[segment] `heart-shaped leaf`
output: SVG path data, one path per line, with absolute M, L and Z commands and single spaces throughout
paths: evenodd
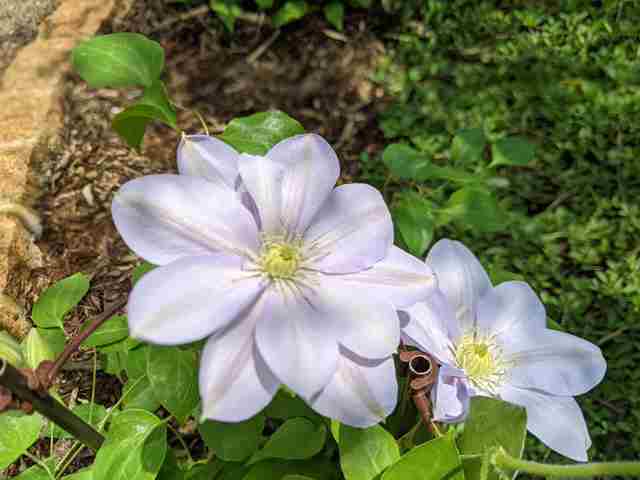
M 302 460 L 310 458 L 322 450 L 326 440 L 327 429 L 324 424 L 317 425 L 305 418 L 292 418 L 284 423 L 268 440 L 264 447 L 253 456 L 249 463 L 250 464 L 269 458 L 292 460 Z
M 304 129 L 301 124 L 284 113 L 279 111 L 271 111 L 258 113 L 250 116 L 233 119 L 227 126 L 220 138 L 240 152 L 256 155 L 263 155 L 278 142 L 294 135 L 304 133 Z
M 83 273 L 77 273 L 57 282 L 42 293 L 33 307 L 32 312 L 32 318 L 38 327 L 49 328 L 56 327 L 63 328 L 63 320 L 65 315 L 81 301 L 89 289 L 90 283 L 88 278 Z
M 179 423 L 183 423 L 194 410 L 199 402 L 199 396 L 197 370 L 198 365 L 195 352 L 188 350 L 183 350 L 176 347 L 167 347 L 149 346 L 147 352 L 147 375 L 153 389 L 154 396 L 170 413 L 174 415 Z
M 0 455 L 0 470 L 5 468 L 12 463 L 24 453 L 38 438 L 43 421 L 42 417 L 39 414 L 27 415 L 21 412 L 11 410 L 0 414 Z
M 451 480 L 464 480 L 465 478 L 461 461 L 453 439 L 447 435 L 428 442 L 412 449 L 382 475 L 382 480 L 440 480 L 444 479 Z
M 244 422 L 232 423 L 228 423 L 212 421 L 207 421 L 201 424 L 198 429 L 206 445 L 221 459 L 227 461 L 242 461 L 249 457 L 257 451 L 262 440 L 262 432 L 264 428 L 265 418 L 263 414 L 259 414 Z
M 340 464 L 346 480 L 373 480 L 388 467 L 396 462 L 400 457 L 399 447 L 393 436 L 382 427 L 378 425 L 363 429 L 355 428 L 340 424 L 339 437 Z
M 167 448 L 165 423 L 146 410 L 126 410 L 118 414 L 112 422 L 104 443 L 97 453 L 93 469 L 93 480 L 154 480 L 163 464 Z
M 80 43 L 72 52 L 72 63 L 75 70 L 92 88 L 111 87 L 115 88 L 137 86 L 149 87 L 159 78 L 164 66 L 164 51 L 160 44 L 147 38 L 141 34 L 124 32 L 98 36 Z
M 492 151 L 492 160 L 490 167 L 501 165 L 510 165 L 521 166 L 529 163 L 535 158 L 535 145 L 524 138 L 520 137 L 504 137 L 493 144 Z
M 127 317 L 123 315 L 115 315 L 107 320 L 95 331 L 86 339 L 83 341 L 82 345 L 86 347 L 98 347 L 119 342 L 127 338 L 129 334 L 128 330 Z
M 471 401 L 470 414 L 466 421 L 464 430 L 458 439 L 458 445 L 462 454 L 469 455 L 480 455 L 493 447 L 500 446 L 506 450 L 512 457 L 521 458 L 523 453 L 527 430 L 526 425 L 526 412 L 523 408 L 496 399 L 484 397 L 474 397 Z M 480 480 L 481 459 L 476 458 L 463 461 L 466 480 Z M 499 475 L 489 468 L 489 480 L 497 479 Z

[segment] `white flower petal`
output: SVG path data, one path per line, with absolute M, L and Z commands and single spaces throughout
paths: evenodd
M 330 382 L 311 402 L 311 406 L 322 415 L 339 421 L 347 425 L 362 428 L 368 427 L 380 422 L 394 411 L 397 402 L 398 390 L 393 357 L 375 361 L 362 359 L 342 348 L 338 368 Z
M 180 174 L 201 177 L 213 182 L 220 182 L 230 188 L 235 189 L 238 172 L 237 158 L 239 154 L 233 148 L 224 142 L 208 135 L 184 135 L 178 147 L 177 158 L 178 170 Z
M 424 301 L 402 310 L 407 313 L 407 320 L 402 326 L 402 332 L 404 336 L 408 337 L 406 343 L 416 346 L 422 351 L 432 354 L 442 363 L 454 363 L 453 351 L 454 347 L 453 341 L 459 338 L 460 334 L 454 314 L 446 298 L 440 291 L 438 289 Z
M 347 184 L 335 188 L 313 220 L 304 237 L 307 254 L 315 259 L 312 268 L 329 273 L 339 273 L 356 272 L 372 266 L 386 256 L 393 243 L 393 226 L 390 214 L 382 196 L 377 190 L 367 184 Z
M 127 314 L 131 336 L 152 343 L 167 345 L 174 345 L 188 343 L 204 338 L 232 321 L 246 306 L 251 304 L 265 287 L 264 282 L 241 271 L 242 261 L 239 257 L 227 257 L 223 255 L 197 257 L 187 257 L 155 269 L 145 275 L 138 281 L 130 295 L 127 308 Z
M 374 297 L 388 300 L 398 309 L 410 306 L 427 298 L 434 290 L 436 286 L 435 278 L 430 268 L 423 262 L 396 247 L 392 246 L 387 256 L 368 269 L 355 273 L 339 275 L 339 279 L 368 297 Z
M 431 249 L 427 257 L 426 262 L 433 270 L 438 282 L 438 287 L 444 294 L 452 307 L 463 330 L 472 329 L 475 325 L 475 311 L 478 299 L 486 293 L 491 287 L 489 277 L 475 256 L 461 242 L 444 239 L 437 242 Z
M 500 393 L 501 399 L 525 407 L 527 414 L 527 426 L 528 430 L 550 448 L 576 461 L 588 461 L 587 450 L 591 445 L 591 441 L 582 411 L 576 401 L 571 397 L 554 396 L 535 391 L 505 386 Z
M 459 369 L 450 367 L 447 365 L 442 365 L 439 371 L 438 380 L 432 392 L 433 408 L 433 415 L 435 421 L 446 423 L 455 423 L 463 421 L 466 417 L 469 411 L 470 399 L 470 394 L 467 381 Z
M 121 187 L 112 204 L 112 213 L 115 224 L 125 243 L 139 256 L 157 265 L 164 265 L 180 258 L 223 252 L 228 254 L 245 255 L 249 251 L 258 251 L 258 231 L 254 220 L 250 213 L 240 202 L 236 193 L 227 188 L 198 177 L 165 174 L 147 176 L 130 181 Z
M 585 393 L 602 381 L 606 371 L 606 362 L 599 347 L 583 339 L 563 332 L 546 329 L 531 337 L 523 337 L 514 342 L 505 343 L 506 360 L 515 364 L 509 371 L 509 384 L 523 388 L 533 388 L 557 395 L 572 396 Z
M 345 320 L 339 313 L 341 309 L 339 305 L 333 305 L 323 289 L 312 292 L 293 291 L 294 286 L 287 284 L 270 287 L 266 296 L 267 306 L 256 328 L 256 340 L 259 349 L 268 366 L 282 383 L 307 400 L 327 385 L 337 368 L 338 356 L 338 339 L 341 332 L 340 322 Z
M 481 332 L 499 337 L 504 337 L 504 343 L 512 343 L 517 338 L 526 338 L 541 332 L 546 329 L 546 314 L 544 306 L 535 293 L 528 284 L 518 281 L 510 281 L 501 284 L 491 289 L 477 302 L 477 325 Z
M 331 192 L 339 176 L 340 171 L 338 158 L 329 144 L 320 136 L 313 134 L 303 134 L 286 139 L 278 143 L 267 153 L 267 157 L 280 164 L 286 169 L 282 185 L 282 219 L 289 234 L 302 234 L 310 223 L 312 218 L 322 206 Z
M 336 315 L 340 315 L 340 343 L 361 357 L 369 359 L 379 359 L 387 357 L 396 352 L 400 341 L 400 331 L 398 313 L 390 302 L 373 297 L 354 297 L 338 279 L 326 281 L 324 288 L 331 290 L 324 295 L 332 298 L 333 305 L 340 305 L 340 309 L 336 309 Z
M 282 222 L 280 217 L 281 207 L 282 183 L 284 172 L 283 166 L 266 157 L 243 154 L 239 157 L 239 169 L 243 184 L 253 199 L 260 218 L 261 227 L 263 232 L 269 234 L 277 234 L 282 232 L 283 228 Z
M 237 422 L 250 418 L 262 410 L 271 400 L 279 388 L 280 383 L 267 366 L 256 348 L 254 336 L 255 325 L 262 313 L 263 301 L 259 300 L 246 309 L 246 317 L 241 321 L 233 323 L 226 329 L 217 333 L 208 340 L 201 357 L 199 375 L 200 392 L 202 400 L 202 417 L 218 421 Z

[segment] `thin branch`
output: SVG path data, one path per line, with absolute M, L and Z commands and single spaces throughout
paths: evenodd
M 71 434 L 88 447 L 97 451 L 104 441 L 104 437 L 91 426 L 54 399 L 46 392 L 36 392 L 30 388 L 28 380 L 18 369 L 7 363 L 4 359 L 0 359 L 0 385 L 6 388 L 22 401 L 30 403 L 34 409 Z
M 65 363 L 78 349 L 84 340 L 85 340 L 93 333 L 110 317 L 126 304 L 126 299 L 123 299 L 106 306 L 105 311 L 100 314 L 93 319 L 87 328 L 78 333 L 65 347 L 62 353 L 58 356 L 54 362 L 49 361 L 45 361 L 40 364 L 36 370 L 36 376 L 41 385 L 41 390 L 46 391 L 53 382 L 58 373 Z

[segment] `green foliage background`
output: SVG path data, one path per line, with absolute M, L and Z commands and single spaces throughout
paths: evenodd
M 601 345 L 609 367 L 605 381 L 594 391 L 580 400 L 595 444 L 590 453 L 597 459 L 634 458 L 640 450 L 640 335 L 640 162 L 637 157 L 640 140 L 640 5 L 633 1 L 499 1 L 433 0 L 407 3 L 404 10 L 413 9 L 412 21 L 404 21 L 392 44 L 394 49 L 377 76 L 397 98 L 379 121 L 388 141 L 406 141 L 441 165 L 451 165 L 451 138 L 458 129 L 480 127 L 490 139 L 505 135 L 520 135 L 537 144 L 536 159 L 526 167 L 498 168 L 498 175 L 506 180 L 496 193 L 509 227 L 495 233 L 483 233 L 453 223 L 435 228 L 435 239 L 448 236 L 462 240 L 491 268 L 495 280 L 523 277 L 539 292 L 550 316 L 566 330 Z M 411 184 L 397 181 L 390 189 L 411 189 L 429 202 L 441 202 L 454 190 L 445 182 L 437 180 Z M 382 185 L 385 176 L 382 164 L 363 157 L 363 180 Z M 538 458 L 548 457 L 549 452 L 533 440 L 527 451 Z M 473 172 L 481 165 L 452 165 Z M 549 460 L 562 460 L 554 454 Z

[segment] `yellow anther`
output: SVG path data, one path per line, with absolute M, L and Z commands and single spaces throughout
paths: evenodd
M 496 343 L 494 339 L 486 337 L 481 337 L 477 335 L 465 335 L 458 344 L 455 351 L 455 356 L 458 367 L 464 370 L 469 380 L 477 387 L 490 392 L 500 385 L 504 379 L 508 365 L 503 359 L 502 351 Z
M 264 252 L 260 259 L 260 265 L 263 271 L 272 278 L 279 279 L 293 279 L 301 263 L 301 255 L 299 250 L 296 246 L 285 243 L 270 243 L 265 246 Z

